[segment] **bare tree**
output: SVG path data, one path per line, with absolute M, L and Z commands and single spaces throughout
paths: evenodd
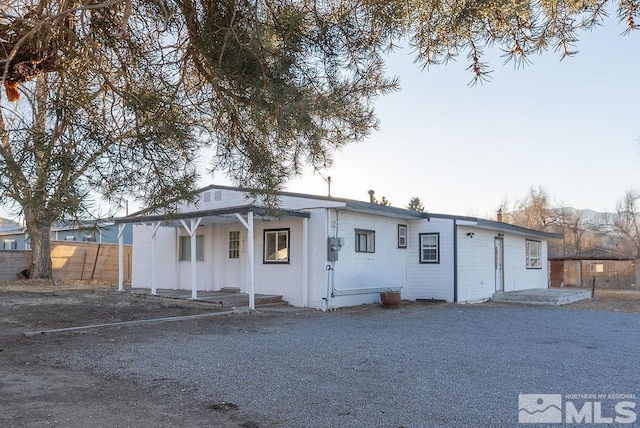
M 539 230 L 547 230 L 557 223 L 558 216 L 556 210 L 552 207 L 550 197 L 545 189 L 540 187 L 536 188 L 532 186 L 525 197 L 516 201 L 511 209 L 505 206 L 501 207 L 504 220 L 510 223 L 529 228 Z
M 622 236 L 623 240 L 623 245 L 626 244 L 633 249 L 633 257 L 640 258 L 640 192 L 634 189 L 630 189 L 625 194 L 621 200 L 617 203 L 616 210 L 617 211 L 613 221 L 613 227 L 616 232 Z

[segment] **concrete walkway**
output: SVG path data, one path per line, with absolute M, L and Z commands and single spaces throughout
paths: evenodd
M 205 302 L 215 304 L 226 309 L 249 306 L 249 298 L 248 294 L 234 291 L 198 291 L 196 300 L 191 298 L 191 290 L 183 290 L 157 289 L 156 296 L 160 297 Z M 276 304 L 285 304 L 281 295 L 277 295 L 255 294 L 255 307 Z M 150 295 L 152 290 L 144 288 L 130 288 L 126 291 L 136 294 Z
M 509 292 L 503 292 L 495 293 L 491 300 L 495 302 L 546 305 L 563 305 L 591 298 L 591 294 L 589 290 L 570 288 L 550 288 L 548 289 L 531 289 Z

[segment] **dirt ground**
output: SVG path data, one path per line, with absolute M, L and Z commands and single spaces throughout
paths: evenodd
M 261 427 L 260 421 L 253 421 L 230 403 L 198 403 L 165 394 L 161 388 L 154 390 L 145 389 L 134 381 L 112 377 L 100 377 L 87 371 L 79 371 L 43 362 L 37 355 L 58 351 L 81 335 L 98 342 L 118 341 L 118 334 L 128 334 L 113 328 L 97 329 L 60 334 L 25 336 L 28 332 L 107 323 L 209 313 L 221 309 L 216 305 L 205 303 L 118 292 L 116 288 L 107 284 L 80 282 L 65 282 L 56 284 L 46 281 L 0 282 L 0 426 L 23 427 L 57 426 L 62 427 L 139 427 L 167 427 L 171 426 L 206 427 Z M 596 290 L 595 299 L 582 301 L 558 309 L 563 310 L 579 309 L 631 313 L 640 313 L 640 292 L 630 291 Z
M 119 333 L 113 328 L 57 334 L 49 334 L 26 337 L 24 333 L 97 324 L 201 314 L 221 310 L 219 305 L 118 292 L 116 287 L 98 283 L 76 282 L 63 282 L 55 285 L 48 281 L 0 282 L 0 427 L 180 427 L 256 427 L 260 425 L 246 418 L 227 403 L 191 403 L 167 397 L 161 392 L 145 389 L 135 382 L 113 377 L 100 377 L 91 373 L 53 366 L 42 362 L 37 355 L 59 350 L 66 345 L 70 336 L 85 335 L 96 341 L 112 341 Z
M 587 299 L 564 306 L 561 308 L 596 310 L 612 312 L 629 313 L 640 313 L 640 291 L 599 289 L 596 289 L 594 293 L 594 299 Z

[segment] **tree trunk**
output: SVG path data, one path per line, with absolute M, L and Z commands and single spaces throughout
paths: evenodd
M 32 262 L 30 278 L 36 279 L 40 278 L 44 278 L 48 279 L 53 278 L 52 272 L 51 249 L 51 230 L 53 221 L 48 221 L 39 216 L 33 211 L 25 208 L 24 212 L 27 230 L 31 240 L 32 258 Z

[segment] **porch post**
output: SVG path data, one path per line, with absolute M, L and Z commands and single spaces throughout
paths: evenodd
M 191 219 L 191 224 L 192 232 L 190 233 L 191 261 L 191 283 L 192 293 L 191 298 L 195 300 L 197 297 L 197 268 L 196 264 L 197 260 L 197 249 L 196 242 L 197 238 L 195 237 L 193 228 L 194 224 L 194 219 Z
M 303 250 L 302 259 L 302 306 L 307 308 L 308 304 L 308 218 L 304 217 L 303 220 L 302 252 Z
M 151 279 L 152 277 L 151 292 L 152 296 L 157 294 L 157 253 L 156 234 L 159 228 L 161 223 L 160 221 L 156 221 L 151 223 L 151 228 L 149 228 L 145 222 L 145 225 L 150 233 L 152 238 L 151 258 L 152 266 Z
M 253 212 L 250 211 L 248 214 L 248 251 L 249 273 L 249 308 L 251 311 L 255 310 L 255 279 L 254 256 L 254 225 Z
M 188 228 L 184 220 L 180 220 L 182 224 L 185 228 L 190 237 L 191 264 L 191 272 L 192 294 L 191 298 L 195 300 L 197 296 L 197 246 L 196 248 L 197 234 L 196 236 L 197 229 L 201 221 L 201 218 L 192 218 L 190 221 L 190 225 Z
M 118 291 L 124 291 L 124 264 L 123 235 L 126 224 L 122 223 L 118 225 Z
M 249 297 L 249 310 L 255 310 L 255 280 L 254 257 L 254 225 L 253 212 L 249 211 L 247 215 L 247 220 L 245 221 L 243 217 L 239 213 L 235 213 L 235 215 L 248 231 L 247 255 L 248 269 L 248 285 L 247 289 Z

